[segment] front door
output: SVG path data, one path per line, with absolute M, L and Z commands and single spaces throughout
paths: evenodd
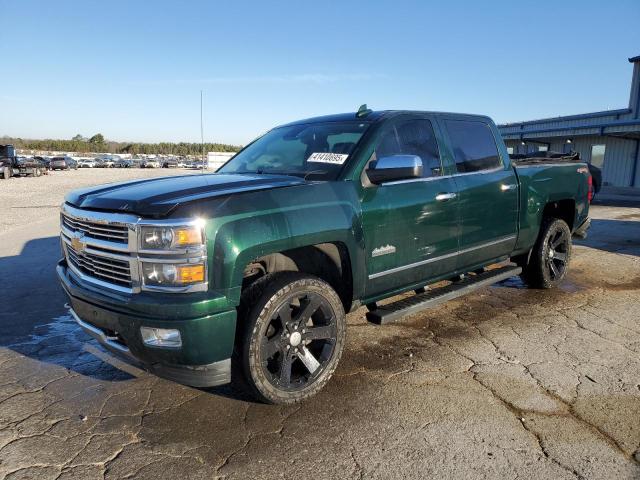
M 454 177 L 458 192 L 461 221 L 457 270 L 464 270 L 509 255 L 513 249 L 517 238 L 518 218 L 518 183 L 516 175 L 506 159 L 502 159 L 498 151 L 493 131 L 488 123 L 480 120 L 445 119 L 443 122 L 448 135 L 457 171 Z
M 368 277 L 366 294 L 369 298 L 434 278 L 454 270 L 458 245 L 458 212 L 454 179 L 450 177 L 442 177 L 443 171 L 438 145 L 432 123 L 428 117 L 404 116 L 391 122 L 380 132 L 374 154 L 376 158 L 400 154 L 418 155 L 423 162 L 423 178 L 393 182 L 365 187 L 362 202 L 362 209 Z

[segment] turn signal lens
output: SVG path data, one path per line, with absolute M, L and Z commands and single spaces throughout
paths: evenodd
M 180 287 L 205 282 L 205 263 L 191 264 L 157 263 L 143 262 L 142 267 L 144 278 L 144 283 L 146 286 L 167 287 Z
M 204 282 L 204 265 L 194 265 L 192 266 L 182 266 L 178 267 L 180 281 L 184 284 L 199 282 Z
M 188 229 L 180 229 L 175 232 L 175 237 L 176 239 L 175 244 L 180 246 L 184 246 L 201 244 L 202 240 L 201 229 L 196 227 L 192 227 Z

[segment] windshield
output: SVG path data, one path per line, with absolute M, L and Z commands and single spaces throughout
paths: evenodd
M 303 124 L 276 128 L 258 139 L 234 157 L 217 172 L 221 173 L 256 173 L 293 175 L 320 180 L 334 180 L 356 145 L 368 127 L 370 123 L 353 121 L 354 122 L 334 122 Z

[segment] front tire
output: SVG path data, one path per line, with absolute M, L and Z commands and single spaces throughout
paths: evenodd
M 522 278 L 529 287 L 547 289 L 556 287 L 565 277 L 568 269 L 572 249 L 571 232 L 567 223 L 560 219 L 554 218 L 547 218 L 543 222 L 539 236 L 532 251 L 528 264 L 523 267 Z
M 238 351 L 245 379 L 255 397 L 264 402 L 275 404 L 293 404 L 305 400 L 319 392 L 328 382 L 336 368 L 343 351 L 346 333 L 346 321 L 342 302 L 330 285 L 316 277 L 295 272 L 282 272 L 264 277 L 256 282 L 243 293 L 239 320 L 243 325 Z

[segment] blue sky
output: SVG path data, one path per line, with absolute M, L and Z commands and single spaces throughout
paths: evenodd
M 446 1 L 372 1 L 282 2 L 132 1 L 0 0 L 0 56 L 3 72 L 0 76 L 0 134 L 28 138 L 69 138 L 78 133 L 88 136 L 98 132 L 113 140 L 150 141 L 200 141 L 199 105 L 201 88 L 205 93 L 205 140 L 242 144 L 276 124 L 310 116 L 355 110 L 363 102 L 375 109 L 445 110 L 487 114 L 501 122 L 626 107 L 631 73 L 630 56 L 640 55 L 640 1 Z

